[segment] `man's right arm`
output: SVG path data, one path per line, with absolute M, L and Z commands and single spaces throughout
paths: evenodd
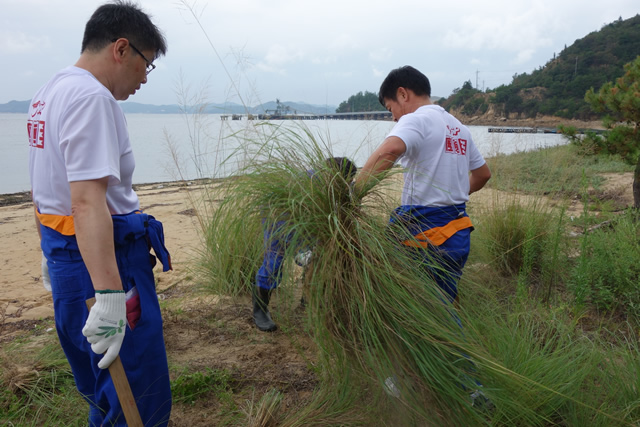
M 481 167 L 471 171 L 469 179 L 470 184 L 469 195 L 481 189 L 488 182 L 491 177 L 491 171 L 486 163 Z
M 368 180 L 380 173 L 393 167 L 398 158 L 406 152 L 406 145 L 401 138 L 394 136 L 390 136 L 373 152 L 359 172 L 355 180 L 355 188 L 360 189 L 366 184 Z

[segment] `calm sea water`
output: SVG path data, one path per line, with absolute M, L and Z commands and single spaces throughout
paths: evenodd
M 393 122 L 379 121 L 293 121 L 271 122 L 267 125 L 254 126 L 259 122 L 224 120 L 218 115 L 177 115 L 129 114 L 127 119 L 136 162 L 134 182 L 138 184 L 205 177 L 222 177 L 231 175 L 246 164 L 254 154 L 247 147 L 246 140 L 259 144 L 270 140 L 270 136 L 278 132 L 278 125 L 291 129 L 298 135 L 302 134 L 300 126 L 305 126 L 333 156 L 346 156 L 352 158 L 359 167 L 364 163 L 368 156 L 382 141 L 393 126 Z M 14 193 L 29 190 L 28 159 L 28 147 L 26 126 L 27 114 L 0 114 L 0 145 L 2 152 L 0 159 L 0 194 Z M 473 137 L 483 155 L 487 157 L 500 153 L 510 153 L 566 143 L 561 135 L 553 134 L 489 133 L 486 126 L 470 126 Z

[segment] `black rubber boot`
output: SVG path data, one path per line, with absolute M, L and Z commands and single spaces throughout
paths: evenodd
M 254 321 L 259 330 L 267 332 L 271 332 L 276 330 L 277 326 L 271 318 L 268 308 L 271 290 L 266 289 L 256 286 L 253 293 L 253 315 Z

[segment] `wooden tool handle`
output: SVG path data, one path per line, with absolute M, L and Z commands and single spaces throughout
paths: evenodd
M 120 358 L 118 355 L 108 368 L 110 374 L 127 423 L 129 427 L 144 427 L 133 395 Z M 95 298 L 90 298 L 85 302 L 90 311 L 95 302 Z

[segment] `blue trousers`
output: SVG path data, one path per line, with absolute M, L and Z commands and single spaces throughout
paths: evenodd
M 142 420 L 145 426 L 166 426 L 169 420 L 172 402 L 169 376 L 160 309 L 156 293 L 147 238 L 149 216 L 144 214 L 133 214 L 114 218 L 114 229 L 117 263 L 125 292 L 136 286 L 140 300 L 140 318 L 132 331 L 128 326 L 119 354 Z M 126 422 L 109 371 L 98 369 L 97 364 L 103 355 L 94 354 L 82 332 L 88 316 L 86 300 L 95 296 L 90 277 L 80 254 L 75 236 L 65 236 L 45 226 L 41 226 L 42 236 L 41 246 L 46 257 L 52 284 L 55 324 L 61 345 L 73 372 L 77 388 L 90 406 L 89 426 L 125 426 Z
M 262 288 L 271 290 L 276 288 L 281 280 L 282 274 L 281 270 L 285 251 L 290 241 L 290 235 L 283 235 L 283 229 L 286 224 L 286 221 L 279 221 L 273 224 L 267 225 L 265 220 L 263 220 L 263 235 L 264 249 L 263 262 L 256 275 L 256 285 Z
M 430 245 L 427 250 L 410 247 L 406 247 L 420 263 L 421 267 L 433 278 L 444 293 L 450 303 L 457 298 L 457 285 L 462 275 L 462 271 L 469 255 L 470 249 L 470 234 L 473 228 L 467 228 L 457 232 L 438 247 Z M 432 228 L 443 226 L 462 216 L 466 216 L 465 204 L 442 207 L 431 207 L 402 205 L 395 210 L 390 219 L 390 223 L 397 223 L 406 228 L 413 236 Z

